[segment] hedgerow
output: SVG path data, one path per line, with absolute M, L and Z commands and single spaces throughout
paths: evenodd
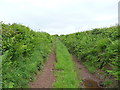
M 97 72 L 96 71 L 97 69 L 101 69 L 102 70 L 109 75 L 113 75 L 114 76 L 116 80 L 120 80 L 120 76 L 119 78 L 120 72 L 120 68 L 119 70 L 120 65 L 118 57 L 119 57 L 118 50 L 118 39 L 119 41 L 118 25 L 107 28 L 97 28 L 90 31 L 80 32 L 75 33 L 66 35 L 62 35 L 59 37 L 62 42 L 67 46 L 70 52 L 78 57 L 86 66 L 91 73 Z M 106 68 L 106 67 L 110 67 L 111 68 Z
M 2 56 L 1 54 L 2 60 L 2 70 L 3 88 L 21 88 L 28 87 L 28 83 L 32 80 L 37 70 L 41 69 L 42 66 L 51 50 L 52 47 L 53 37 L 48 34 L 49 33 L 41 32 L 36 32 L 30 29 L 30 28 L 23 25 L 14 23 L 15 24 L 6 24 L 2 23 L 1 25 L 2 27 L 1 32 L 2 30 Z

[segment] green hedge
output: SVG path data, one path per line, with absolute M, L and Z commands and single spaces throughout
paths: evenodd
M 120 76 L 120 71 L 119 67 L 120 67 L 118 56 L 119 58 L 118 49 L 118 41 L 119 37 L 118 30 L 118 26 L 111 26 L 113 27 L 105 28 L 97 28 L 90 31 L 80 32 L 75 33 L 67 35 L 62 35 L 59 37 L 62 42 L 68 47 L 69 51 L 75 55 L 87 66 L 88 70 L 92 73 L 94 73 L 97 68 L 101 69 L 110 75 L 112 75 L 114 76 L 116 80 L 120 80 L 120 77 L 118 77 L 118 73 Z M 111 68 L 113 69 L 109 69 L 104 66 L 112 67 Z
M 14 23 L 15 24 L 5 24 L 3 23 L 1 24 L 2 28 L 2 64 L 2 74 L 3 84 L 3 88 L 19 88 L 28 87 L 28 83 L 29 83 L 31 79 L 32 81 L 35 74 L 38 69 L 41 69 L 42 66 L 47 57 L 50 52 L 52 47 L 53 37 L 48 34 L 44 32 L 36 32 L 27 27 L 23 25 Z

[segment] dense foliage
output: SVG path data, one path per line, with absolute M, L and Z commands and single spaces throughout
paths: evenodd
M 29 81 L 33 79 L 34 75 L 39 68 L 40 70 L 42 66 L 48 55 L 48 54 L 51 50 L 51 48 L 53 40 L 52 36 L 44 32 L 37 32 L 33 31 L 29 28 L 23 25 L 19 24 L 15 24 L 15 23 L 11 25 L 12 24 L 3 24 L 3 23 L 1 24 L 2 28 L 2 57 L 2 74 L 3 84 L 3 88 L 14 88 L 29 87 L 27 86 L 29 82 Z
M 80 32 L 75 33 L 67 35 L 61 35 L 60 38 L 63 43 L 67 46 L 70 52 L 78 57 L 86 66 L 91 73 L 97 72 L 96 71 L 96 69 L 100 69 L 107 73 L 108 75 L 112 75 L 114 76 L 116 80 L 120 80 L 120 77 L 118 77 L 118 73 L 120 76 L 120 71 L 119 67 L 120 67 L 118 56 L 119 58 L 118 49 L 118 41 L 119 37 L 118 32 L 118 26 L 112 26 L 114 27 L 104 28 L 97 28 L 90 31 Z

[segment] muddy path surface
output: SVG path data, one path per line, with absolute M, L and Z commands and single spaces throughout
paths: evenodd
M 32 88 L 52 88 L 52 85 L 55 80 L 54 71 L 54 62 L 56 62 L 55 48 L 55 44 L 52 51 L 49 55 L 48 58 L 43 67 L 41 71 L 39 71 L 41 72 L 37 74 L 35 78 L 35 81 L 29 83 L 29 87 Z M 76 68 L 75 68 L 77 72 L 78 76 L 79 79 L 83 81 L 80 83 L 80 87 L 77 88 L 97 88 L 97 90 L 99 89 L 101 90 L 102 87 L 98 84 L 103 81 L 95 76 L 97 75 L 95 75 L 90 73 L 86 68 L 76 57 L 72 55 L 73 61 L 74 63 Z M 92 89 L 87 89 L 90 90 Z
M 52 53 L 49 54 L 48 59 L 45 63 L 43 68 L 37 76 L 36 74 L 35 81 L 34 82 L 30 82 L 29 87 L 32 88 L 52 88 L 52 84 L 55 80 L 54 73 L 53 75 L 54 63 L 56 58 L 54 50 L 53 49 Z
M 103 88 L 98 84 L 103 81 L 101 80 L 100 79 L 96 77 L 96 75 L 90 73 L 86 68 L 80 61 L 81 60 L 79 60 L 74 56 L 72 56 L 73 60 L 75 64 L 78 75 L 79 79 L 82 80 L 82 83 L 80 83 L 80 87 L 82 88 L 99 88 L 100 90 Z M 90 89 L 90 90 L 91 90 L 92 89 Z

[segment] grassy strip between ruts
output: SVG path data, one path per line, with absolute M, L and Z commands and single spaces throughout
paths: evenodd
M 53 87 L 58 88 L 78 88 L 79 86 L 79 81 L 77 77 L 77 74 L 75 70 L 75 67 L 70 54 L 69 53 L 66 47 L 58 40 L 56 40 L 56 56 L 57 62 L 55 62 L 55 71 L 54 73 L 56 77 L 56 81 L 53 83 Z

